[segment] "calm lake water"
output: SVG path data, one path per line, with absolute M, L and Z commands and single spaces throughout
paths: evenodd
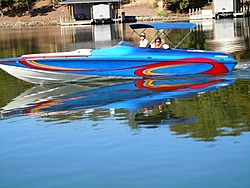
M 229 53 L 238 60 L 238 64 L 233 73 L 214 77 L 202 76 L 177 77 L 161 79 L 122 80 L 102 79 L 85 80 L 75 83 L 43 85 L 33 85 L 17 79 L 0 70 L 0 188 L 102 188 L 148 188 L 157 187 L 180 188 L 209 188 L 213 187 L 230 188 L 250 188 L 250 26 L 249 18 L 243 19 L 210 20 L 199 21 L 197 27 L 182 45 L 184 47 L 222 51 Z M 0 58 L 14 57 L 30 53 L 67 51 L 79 48 L 100 48 L 113 45 L 122 40 L 131 40 L 137 43 L 139 39 L 131 35 L 129 24 L 118 24 L 116 25 L 106 25 L 71 27 L 7 28 L 0 29 Z M 178 31 L 170 36 L 175 42 L 184 35 L 184 31 Z M 149 38 L 154 36 L 154 33 L 147 33 Z

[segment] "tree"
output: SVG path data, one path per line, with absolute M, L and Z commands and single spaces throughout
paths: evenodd
M 170 3 L 170 9 L 171 9 L 176 12 L 181 12 L 179 11 L 183 12 L 185 8 L 189 7 L 189 0 L 168 0 L 168 3 Z
M 8 7 L 8 8 L 13 6 L 14 5 L 26 5 L 34 2 L 36 0 L 0 0 L 0 6 L 1 4 L 3 8 Z
M 201 8 L 205 6 L 208 2 L 207 0 L 168 0 L 168 2 L 170 5 L 169 9 L 175 12 L 184 12 L 188 10 L 190 8 Z
M 207 0 L 190 0 L 190 8 L 201 8 L 205 6 L 208 2 Z

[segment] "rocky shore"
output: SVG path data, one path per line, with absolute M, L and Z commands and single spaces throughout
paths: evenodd
M 32 22 L 26 21 L 19 21 L 17 22 L 2 22 L 0 23 L 0 27 L 8 28 L 9 27 L 30 27 L 45 26 L 53 26 L 60 25 L 60 22 L 56 21 L 47 22 L 43 21 L 30 21 Z

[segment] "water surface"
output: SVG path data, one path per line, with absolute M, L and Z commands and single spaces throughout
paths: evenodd
M 164 187 L 177 188 L 190 187 L 195 188 L 208 187 L 246 188 L 250 186 L 250 171 L 248 167 L 250 163 L 250 70 L 249 19 L 215 20 L 199 23 L 197 28 L 184 43 L 183 47 L 223 51 L 229 53 L 237 59 L 239 63 L 233 73 L 214 77 L 197 76 L 161 79 L 153 79 L 129 80 L 115 79 L 90 80 L 74 83 L 46 85 L 34 85 L 18 80 L 0 70 L 0 187 L 8 188 L 23 187 L 61 188 L 66 187 L 82 188 L 88 187 L 95 188 L 106 187 L 127 188 Z M 131 40 L 135 42 L 139 42 L 136 37 L 131 37 L 128 24 L 118 25 L 85 26 L 81 27 L 53 27 L 13 29 L 0 29 L 0 57 L 15 57 L 23 54 L 43 52 L 52 52 L 73 50 L 79 48 L 99 48 L 115 44 L 121 40 Z M 186 33 L 178 32 L 171 36 L 176 40 Z M 152 85 L 158 89 L 152 90 Z

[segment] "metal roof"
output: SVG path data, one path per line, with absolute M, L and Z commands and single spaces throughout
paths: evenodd
M 103 0 L 64 0 L 59 2 L 61 3 L 59 4 L 84 4 L 99 3 L 108 3 L 113 2 L 111 3 L 117 2 L 121 2 L 121 0 L 105 0 L 107 1 Z

